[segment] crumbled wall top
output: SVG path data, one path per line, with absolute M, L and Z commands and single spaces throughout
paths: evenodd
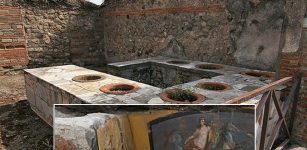
M 6 4 L 7 3 L 16 3 L 20 2 L 35 3 L 54 3 L 60 5 L 64 4 L 67 5 L 75 7 L 99 7 L 105 4 L 105 0 L 3 0 L 5 1 L 1 1 L 0 4 L 2 3 Z

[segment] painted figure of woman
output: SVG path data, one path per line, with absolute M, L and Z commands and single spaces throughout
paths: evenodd
M 206 150 L 206 147 L 208 143 L 208 139 L 211 128 L 205 124 L 206 122 L 204 117 L 201 117 L 199 120 L 199 124 L 198 128 L 194 131 L 193 135 L 188 138 L 185 142 L 184 147 L 185 150 Z

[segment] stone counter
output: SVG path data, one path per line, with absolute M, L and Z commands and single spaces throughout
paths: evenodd
M 263 72 L 263 71 L 249 69 L 225 65 L 220 64 L 216 64 L 198 61 L 185 60 L 165 57 L 159 56 L 161 57 L 155 57 L 115 63 L 108 64 L 110 73 L 126 78 L 159 87 L 165 89 L 171 89 L 176 88 L 183 89 L 187 89 L 205 96 L 204 104 L 219 104 L 248 92 L 266 85 L 272 81 L 272 79 L 267 79 L 260 77 L 256 77 L 240 74 L 246 72 Z M 203 82 L 215 82 L 227 84 L 231 86 L 232 90 L 222 91 L 223 92 L 217 91 L 205 90 L 197 87 L 197 84 Z M 200 64 L 210 64 L 220 66 L 222 67 L 218 69 L 200 69 L 195 66 Z M 260 95 L 246 102 L 246 104 L 256 104 L 261 97 Z M 159 103 L 166 103 L 158 97 L 148 102 L 152 104 Z M 176 64 L 168 63 L 171 61 L 182 61 L 189 62 L 186 64 Z M 268 73 L 274 74 L 271 72 L 264 72 Z M 150 78 L 150 81 L 146 80 Z
M 259 80 L 259 78 L 241 75 L 241 74 L 231 74 L 226 75 L 223 75 L 214 77 L 210 79 L 203 79 L 187 83 L 174 86 L 169 88 L 170 89 L 174 88 L 185 89 L 192 91 L 205 96 L 205 100 L 202 104 L 221 104 L 231 99 L 239 96 L 243 94 L 261 87 L 267 85 L 267 84 Z M 203 89 L 198 86 L 199 83 L 203 83 L 205 82 L 222 83 L 230 86 L 232 88 L 231 89 L 224 91 L 219 91 L 207 90 Z M 258 95 L 258 96 L 253 98 L 248 101 L 244 102 L 244 104 L 256 104 L 260 99 L 262 95 Z
M 197 61 L 186 60 L 171 58 L 160 56 L 158 57 L 154 57 L 142 59 L 133 60 L 129 61 L 112 63 L 108 64 L 111 68 L 126 68 L 130 66 L 143 64 L 144 63 L 153 63 L 157 65 L 166 65 L 171 67 L 175 67 L 184 69 L 188 69 L 200 72 L 206 73 L 225 74 L 232 74 L 249 71 L 253 71 L 251 69 L 241 68 L 242 67 L 237 67 L 221 64 L 215 64 L 223 66 L 223 68 L 214 70 L 208 69 L 199 69 L 195 67 L 196 65 L 203 64 L 214 64 L 212 63 Z M 170 61 L 185 61 L 189 63 L 187 64 L 177 64 L 167 63 Z
M 31 69 L 25 69 L 25 77 L 27 98 L 30 103 L 33 110 L 43 119 L 50 124 L 52 124 L 52 110 L 53 104 L 79 104 L 83 103 L 90 104 L 131 104 L 146 103 L 153 97 L 154 97 L 161 92 L 161 89 L 148 85 L 129 80 L 103 73 L 95 71 L 72 65 L 64 65 L 66 66 L 47 67 L 43 68 Z M 123 95 L 116 95 L 103 93 L 99 89 L 103 86 L 112 83 L 124 83 L 138 86 L 140 88 L 136 92 Z M 102 75 L 106 79 L 95 82 L 76 82 L 71 79 L 74 77 L 80 75 L 87 75 L 89 74 Z
M 54 104 L 166 104 L 170 103 L 162 100 L 159 95 L 162 91 L 162 89 L 142 83 L 115 76 L 109 74 L 87 69 L 73 65 L 67 65 L 63 66 L 60 66 L 32 69 L 25 69 L 25 77 L 27 98 L 31 105 L 31 108 L 42 118 L 51 125 L 53 113 L 52 109 Z M 205 101 L 201 102 L 204 104 L 220 104 L 225 102 L 228 100 L 265 85 L 267 84 L 259 78 L 238 74 L 227 74 L 221 75 L 210 78 L 190 79 L 186 81 L 193 80 L 190 82 L 186 82 L 165 88 L 167 89 L 176 88 L 187 89 L 205 96 Z M 108 94 L 100 90 L 101 87 L 116 83 L 121 83 L 133 85 L 139 87 L 139 89 L 130 93 L 121 95 L 113 94 Z M 197 84 L 203 82 L 216 82 L 228 84 L 231 88 L 231 90 L 223 91 L 222 92 L 218 91 L 205 90 L 198 87 Z M 104 76 L 103 80 L 91 82 L 77 82 L 71 79 L 80 75 L 97 75 Z M 249 102 L 255 104 L 261 98 L 259 96 Z M 167 67 L 164 74 L 171 74 Z M 157 82 L 164 82 L 164 80 L 156 81 Z

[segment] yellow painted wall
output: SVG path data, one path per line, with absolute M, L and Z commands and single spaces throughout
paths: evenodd
M 132 134 L 133 138 L 134 146 L 135 150 L 149 150 L 150 148 L 149 131 L 150 133 L 148 124 L 151 120 L 152 121 L 161 117 L 167 116 L 174 113 L 175 113 L 179 112 L 175 110 L 160 110 L 162 111 L 158 111 L 142 112 L 130 113 L 128 116 L 130 124 Z
M 98 142 L 99 150 L 149 150 L 150 148 L 149 131 L 150 133 L 149 126 L 149 122 L 159 118 L 167 116 L 174 113 L 179 112 L 175 110 L 160 110 L 158 111 L 138 112 L 134 112 L 127 114 L 119 115 L 106 121 L 105 125 L 96 129 Z
M 104 125 L 105 126 L 100 127 L 96 130 L 97 134 L 98 144 L 99 150 L 133 150 L 134 148 L 132 135 L 130 129 L 130 124 L 127 116 L 118 116 L 120 117 L 111 118 L 109 121 L 108 119 Z

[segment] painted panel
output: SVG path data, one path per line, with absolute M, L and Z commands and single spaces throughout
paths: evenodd
M 234 149 L 239 150 L 254 149 L 254 142 L 255 138 L 254 129 L 254 114 L 237 112 L 221 112 L 217 113 L 179 113 L 166 117 L 158 119 L 150 123 L 151 133 L 151 150 L 187 150 L 222 149 Z M 204 123 L 202 124 L 202 120 Z

